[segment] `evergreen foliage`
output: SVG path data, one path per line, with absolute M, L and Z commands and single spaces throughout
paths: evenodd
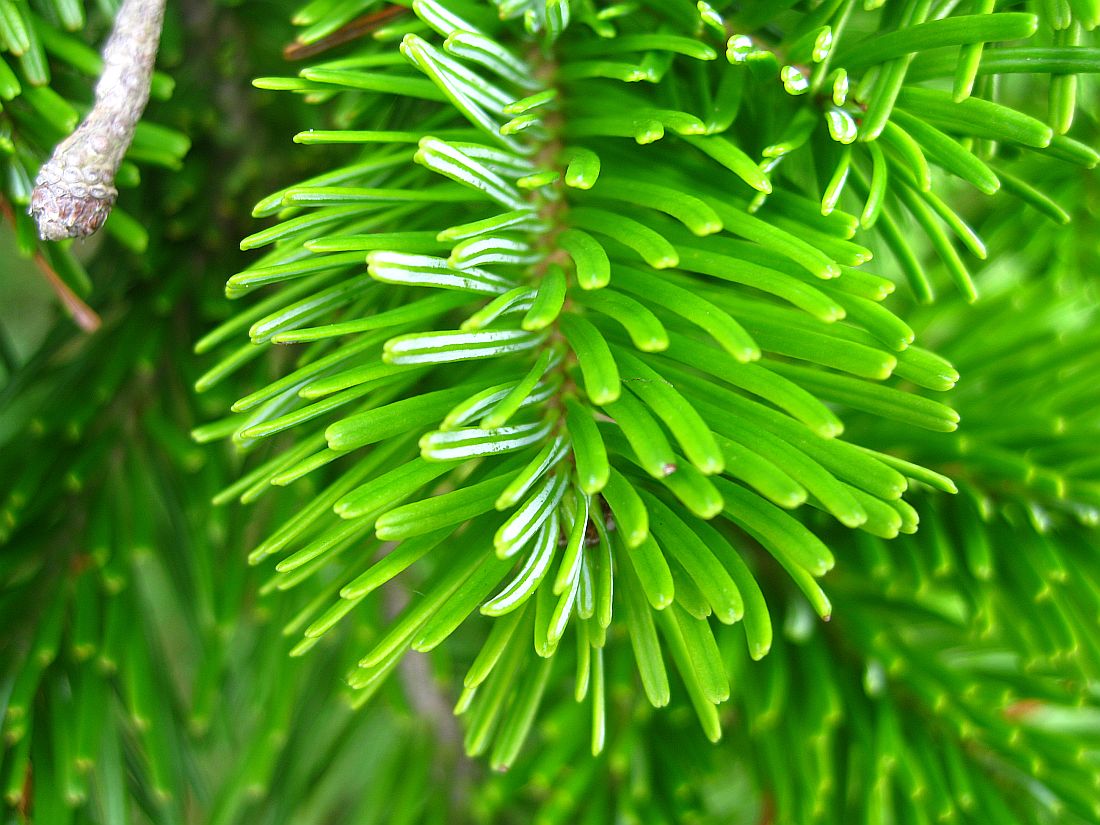
M 35 170 L 87 107 L 112 1 L 0 0 L 0 197 L 17 249 L 47 277 L 65 313 L 40 337 L 0 308 L 0 706 L 4 744 L 0 775 L 9 821 L 118 823 L 653 822 L 1100 823 L 1100 414 L 1094 180 L 1099 50 L 1089 44 L 1100 17 L 1095 0 L 845 0 L 693 3 L 688 0 L 434 0 L 170 5 L 152 103 L 119 177 L 123 193 L 101 241 L 43 244 L 25 213 Z M 34 275 L 11 266 L 0 292 Z

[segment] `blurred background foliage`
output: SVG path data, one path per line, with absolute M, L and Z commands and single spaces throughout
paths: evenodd
M 110 1 L 0 0 L 0 205 L 0 716 L 0 784 L 6 821 L 47 823 L 716 822 L 1100 823 L 1100 568 L 1096 554 L 1100 500 L 1096 184 L 1096 3 L 1064 2 L 475 3 L 471 0 L 409 3 L 347 44 L 330 40 L 385 4 L 370 2 L 170 3 L 153 100 L 120 181 L 120 204 L 102 236 L 82 245 L 41 245 L 24 214 L 34 169 L 90 102 L 96 55 L 115 7 Z M 453 636 L 430 653 L 393 657 L 394 678 L 356 682 L 357 662 L 446 577 L 450 560 L 434 551 L 365 597 L 340 599 L 341 588 L 374 560 L 380 539 L 332 545 L 329 485 L 363 480 L 417 459 L 418 445 L 400 436 L 261 496 L 271 473 L 324 448 L 332 417 L 302 422 L 246 450 L 239 432 L 266 419 L 221 421 L 234 402 L 332 350 L 240 344 L 253 321 L 292 309 L 311 294 L 271 268 L 355 250 L 318 283 L 352 283 L 363 271 L 371 232 L 408 232 L 415 251 L 439 230 L 500 211 L 445 197 L 388 216 L 327 200 L 332 185 L 425 191 L 441 181 L 433 169 L 376 138 L 347 150 L 342 130 L 406 130 L 469 146 L 486 138 L 393 54 L 406 34 L 439 43 L 440 10 L 474 21 L 514 55 L 559 38 L 564 106 L 534 105 L 533 141 L 592 151 L 597 172 L 541 156 L 568 184 L 527 167 L 524 196 L 583 206 L 616 275 L 634 253 L 614 240 L 606 212 L 631 217 L 681 250 L 710 244 L 610 193 L 595 178 L 665 185 L 668 198 L 727 185 L 759 217 L 843 265 L 855 288 L 821 287 L 860 335 L 912 335 L 962 376 L 924 392 L 958 412 L 958 432 L 919 429 L 913 401 L 890 414 L 829 382 L 842 370 L 797 364 L 760 331 L 764 362 L 839 412 L 846 442 L 891 456 L 910 483 L 904 508 L 885 514 L 870 495 L 859 497 L 877 530 L 852 530 L 819 495 L 832 489 L 780 446 L 767 453 L 811 490 L 787 512 L 837 558 L 821 582 L 776 564 L 766 543 L 693 508 L 708 476 L 669 489 L 636 468 L 638 451 L 611 427 L 579 366 L 563 356 L 576 403 L 594 410 L 613 465 L 630 484 L 712 541 L 735 545 L 765 599 L 770 645 L 748 648 L 741 627 L 705 620 L 714 608 L 675 564 L 676 602 L 656 611 L 615 535 L 614 618 L 604 625 L 571 609 L 573 639 L 554 656 L 531 648 L 533 626 L 545 620 L 552 574 L 525 609 L 492 620 L 458 604 Z M 670 371 L 694 405 L 714 404 L 701 388 L 586 309 L 581 254 L 563 259 L 572 313 L 612 343 L 618 363 Z M 470 391 L 527 375 L 536 352 L 435 370 L 375 404 L 467 382 Z M 967 79 L 975 96 L 1005 107 L 954 127 L 923 97 L 881 103 L 891 82 L 949 94 Z M 370 297 L 281 322 L 280 330 L 344 322 L 436 293 L 377 285 Z M 279 546 L 279 552 L 313 547 L 319 561 L 288 569 L 248 555 L 321 499 L 329 519 Z M 618 47 L 613 39 L 659 33 L 708 44 L 718 59 L 704 65 L 652 42 Z M 456 328 L 487 295 L 464 295 L 398 332 Z M 850 66 L 854 105 L 821 84 L 802 97 L 792 65 L 816 84 L 818 65 Z M 953 40 L 901 41 L 922 20 L 965 18 Z M 844 141 L 845 115 L 860 129 L 879 117 L 887 150 Z M 724 283 L 734 310 L 776 311 L 778 300 Z M 502 657 L 477 697 L 462 684 L 487 647 Z M 476 459 L 424 493 L 461 489 L 487 467 Z M 686 155 L 686 145 L 723 132 L 750 160 L 723 149 Z M 880 214 L 867 219 L 877 162 L 891 164 Z M 495 524 L 457 535 L 464 552 L 491 547 Z M 720 303 L 716 280 L 669 274 Z M 682 115 L 709 99 L 712 119 L 700 133 Z M 675 342 L 699 335 L 653 306 Z M 318 207 L 340 213 L 319 228 L 292 222 Z M 1043 121 L 1051 126 L 1045 153 L 1022 147 Z M 266 258 L 238 249 L 240 239 L 276 241 Z M 786 261 L 783 283 L 822 285 Z M 850 44 L 881 28 L 879 56 Z M 654 648 L 669 696 L 655 702 Z M 940 203 L 919 195 L 922 161 Z M 975 188 L 988 171 L 1001 181 L 993 198 Z M 837 195 L 832 219 L 804 207 Z M 252 207 L 277 221 L 259 240 Z M 913 399 L 918 368 L 892 384 Z M 648 116 L 614 120 L 621 106 L 647 107 Z M 849 269 L 873 252 L 866 281 Z M 253 284 L 275 284 L 255 310 Z M 512 578 L 499 564 L 483 588 Z

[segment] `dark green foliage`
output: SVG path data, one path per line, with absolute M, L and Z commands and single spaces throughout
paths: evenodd
M 689 2 L 685 0 L 430 0 L 181 11 L 163 51 L 183 98 L 150 107 L 151 126 L 129 157 L 173 168 L 124 195 L 118 212 L 100 249 L 43 246 L 27 234 L 25 181 L 69 124 L 65 96 L 87 101 L 93 26 L 67 4 L 0 0 L 0 155 L 18 246 L 65 282 L 67 307 L 99 332 L 77 336 L 62 319 L 29 356 L 5 350 L 0 427 L 0 600 L 5 793 L 14 813 L 40 822 L 933 822 L 1100 822 L 1099 565 L 1100 480 L 1093 182 L 1097 106 L 1087 76 L 1100 70 L 1092 35 L 1100 5 L 1082 2 Z M 305 59 L 294 77 L 277 74 L 284 18 L 301 26 L 288 56 Z M 186 44 L 221 58 L 214 86 Z M 248 224 L 240 203 L 272 189 Z

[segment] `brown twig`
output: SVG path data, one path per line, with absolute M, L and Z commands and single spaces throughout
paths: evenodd
M 35 264 L 46 279 L 73 320 L 84 332 L 93 333 L 98 330 L 102 322 L 98 314 L 79 297 L 71 289 L 57 274 L 41 252 L 36 252 L 34 258 Z
M 45 278 L 63 306 L 78 326 L 85 332 L 92 333 L 99 329 L 102 323 L 99 315 L 81 299 L 58 275 L 40 251 L 36 251 L 33 258 L 34 263 Z M 12 226 L 15 227 L 15 217 L 10 205 L 6 200 L 0 199 L 0 210 Z
M 283 49 L 283 57 L 288 60 L 300 60 L 305 59 L 372 33 L 391 21 L 405 15 L 409 10 L 406 6 L 390 5 L 364 15 L 349 22 L 332 33 L 312 43 L 293 42 Z

